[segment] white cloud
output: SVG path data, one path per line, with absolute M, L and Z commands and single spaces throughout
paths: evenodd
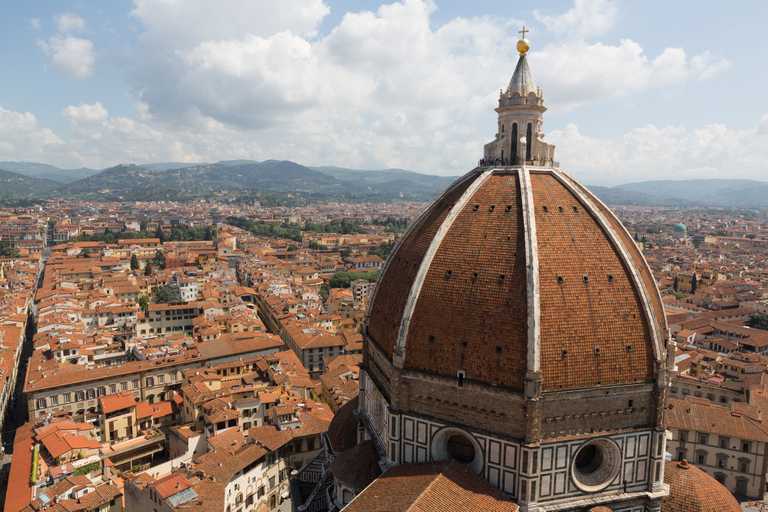
M 40 161 L 47 160 L 51 154 L 57 152 L 63 141 L 49 129 L 38 126 L 35 116 L 29 112 L 23 113 L 7 110 L 0 107 L 0 143 L 0 160 L 21 160 Z
M 69 106 L 62 111 L 74 137 L 66 143 L 66 160 L 77 166 L 104 167 L 120 162 L 181 161 L 284 158 L 310 165 L 330 164 L 361 168 L 401 167 L 423 172 L 463 173 L 474 164 L 495 128 L 496 88 L 506 86 L 517 58 L 514 48 L 522 20 L 492 17 L 456 18 L 441 25 L 434 24 L 435 3 L 430 0 L 403 0 L 368 11 L 347 13 L 328 34 L 317 33 L 330 8 L 321 0 L 256 0 L 245 3 L 238 0 L 135 0 L 131 16 L 138 24 L 137 43 L 122 56 L 129 64 L 124 71 L 136 102 L 136 118 L 110 117 L 107 102 Z M 589 43 L 584 39 L 610 30 L 617 16 L 615 4 L 606 0 L 579 0 L 564 14 L 535 14 L 546 28 L 558 34 L 556 41 L 529 54 L 536 82 L 545 87 L 548 109 L 560 111 L 653 88 L 684 86 L 689 80 L 710 78 L 729 66 L 727 61 L 705 52 L 690 57 L 682 48 L 668 48 L 655 56 L 647 55 L 639 43 L 626 39 L 617 44 Z M 589 161 L 618 162 L 634 146 L 633 158 L 640 159 L 651 137 L 641 130 L 633 135 L 640 143 L 597 141 L 581 136 L 574 126 L 553 135 L 561 140 L 558 155 L 574 154 L 574 163 L 591 170 Z M 70 79 L 82 80 L 95 72 L 93 42 L 62 32 L 39 46 L 51 56 L 51 67 Z M 59 29 L 77 30 L 77 22 L 60 21 Z M 589 158 L 579 158 L 589 148 Z
M 582 38 L 592 36 L 602 35 L 612 28 L 615 22 L 618 10 L 614 2 L 610 0 L 575 0 L 574 6 L 567 12 L 555 15 L 547 15 L 537 9 L 533 11 L 534 18 L 545 26 L 547 30 L 551 31 L 561 38 Z
M 73 37 L 64 37 L 58 34 L 51 37 L 48 42 L 38 41 L 38 45 L 51 59 L 50 66 L 58 73 L 71 80 L 78 81 L 83 80 L 93 75 L 95 58 L 93 44 L 90 40 Z
M 764 168 L 768 155 L 768 115 L 764 115 L 753 129 L 745 130 L 731 130 L 719 123 L 688 130 L 681 126 L 668 126 L 661 128 L 651 125 L 635 129 L 624 135 L 620 141 L 594 139 L 580 134 L 576 125 L 570 124 L 562 131 L 551 132 L 546 138 L 557 145 L 557 153 L 561 159 L 561 166 L 582 183 L 600 185 L 613 185 L 636 181 L 668 179 L 672 176 L 676 179 L 721 178 L 762 179 L 755 175 L 755 170 Z
M 81 32 L 87 27 L 84 19 L 72 13 L 66 13 L 54 17 L 58 32 L 66 34 Z
M 535 60 L 537 82 L 547 84 L 547 97 L 551 99 L 550 107 L 559 112 L 567 111 L 587 103 L 625 96 L 633 92 L 662 87 L 679 87 L 689 80 L 710 78 L 728 68 L 730 64 L 727 60 L 716 58 L 707 52 L 688 58 L 682 48 L 667 48 L 652 60 L 647 57 L 639 44 L 627 39 L 614 46 L 601 43 L 589 44 L 581 40 L 549 45 L 539 51 L 532 52 L 530 60 Z
M 39 18 L 31 18 L 30 21 L 30 27 L 34 30 L 40 30 L 41 26 Z

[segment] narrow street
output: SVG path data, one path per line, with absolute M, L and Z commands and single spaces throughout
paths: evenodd
M 34 324 L 37 313 L 36 303 L 30 305 L 24 345 L 19 360 L 19 367 L 13 396 L 9 405 L 6 417 L 2 420 L 2 433 L 0 434 L 4 451 L 3 455 L 0 461 L 0 510 L 5 500 L 7 485 L 7 477 L 12 459 L 15 430 L 28 421 L 28 408 L 23 393 L 27 362 L 33 351 Z M 34 287 L 35 293 L 42 285 L 44 272 L 51 252 L 52 238 L 52 233 L 49 227 L 48 240 L 42 258 L 42 266 Z

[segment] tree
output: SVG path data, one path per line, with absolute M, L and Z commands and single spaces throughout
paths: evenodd
M 157 248 L 155 255 L 153 259 L 153 264 L 159 268 L 161 270 L 165 268 L 166 260 L 165 256 L 162 250 L 158 249 Z
M 345 250 L 340 251 L 340 255 L 343 259 L 344 258 L 351 256 L 351 250 L 347 249 L 343 249 Z
M 144 271 L 144 275 L 147 276 L 151 276 L 153 273 L 153 266 L 152 262 L 149 262 L 145 267 Z
M 137 270 L 140 268 L 140 264 L 138 258 L 136 254 L 132 254 L 130 262 L 130 266 L 131 270 Z
M 756 315 L 758 314 L 752 316 L 750 320 L 747 323 L 748 326 L 754 328 L 764 330 L 768 330 L 768 315 Z
M 316 241 L 313 241 L 309 243 L 309 249 L 314 250 L 326 250 L 329 248 L 328 247 L 322 244 L 317 243 Z
M 91 253 L 90 249 L 86 248 L 85 248 L 81 250 L 80 255 L 83 258 L 89 258 Z
M 0 257 L 7 258 L 18 258 L 20 254 L 19 249 L 14 247 L 10 242 L 6 241 L 0 241 Z
M 164 243 L 166 240 L 165 234 L 160 226 L 158 228 L 155 233 L 155 238 L 159 238 L 160 243 Z
M 697 288 L 697 279 L 695 274 L 693 274 L 691 284 L 691 294 L 693 294 L 696 292 Z
M 147 221 L 145 220 L 141 220 L 140 223 L 140 231 L 146 231 L 147 225 Z
M 329 281 L 329 286 L 332 288 L 348 288 L 353 280 L 364 279 L 372 283 L 376 281 L 379 271 L 373 272 L 335 272 Z
M 297 251 L 298 249 L 298 247 L 294 244 L 290 244 L 292 245 L 288 246 L 287 251 L 291 252 L 292 251 Z
M 679 281 L 677 276 L 674 277 L 673 286 L 673 290 L 676 292 L 678 292 L 679 286 Z
M 146 313 L 148 312 L 149 301 L 149 297 L 146 295 L 141 295 L 138 300 L 138 304 L 142 311 Z
M 179 294 L 178 290 L 174 285 L 170 284 L 166 284 L 159 287 L 155 289 L 154 294 L 154 299 L 156 303 L 174 303 L 181 302 L 181 298 Z

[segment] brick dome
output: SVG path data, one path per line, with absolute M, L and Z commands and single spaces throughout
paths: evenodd
M 379 279 L 369 309 L 366 325 L 367 339 L 393 360 L 401 357 L 397 366 L 408 370 L 454 378 L 460 373 L 465 381 L 523 391 L 526 379 L 539 380 L 541 392 L 586 388 L 653 381 L 664 358 L 665 321 L 661 300 L 646 261 L 621 223 L 593 194 L 556 167 L 478 167 L 446 189 L 407 230 L 391 253 Z
M 670 494 L 662 500 L 661 512 L 741 512 L 742 508 L 732 494 L 721 484 L 712 477 L 698 468 L 684 461 L 682 462 L 668 462 L 665 466 L 664 482 L 670 486 Z

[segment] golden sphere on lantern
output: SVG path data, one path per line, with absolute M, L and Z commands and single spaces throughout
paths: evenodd
M 517 43 L 517 49 L 520 53 L 521 56 L 525 56 L 530 47 L 529 41 L 525 38 L 521 38 Z

